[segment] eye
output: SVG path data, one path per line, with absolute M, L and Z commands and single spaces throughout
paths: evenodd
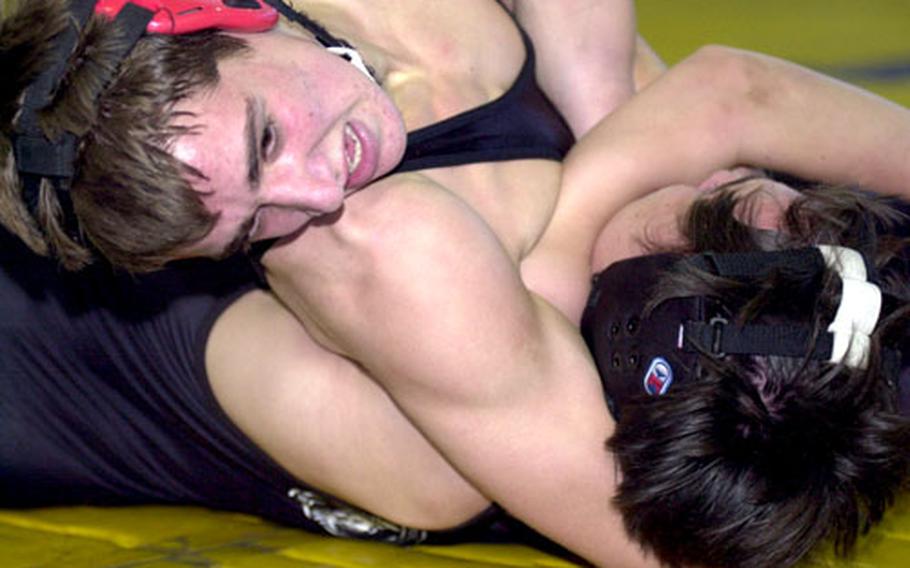
M 277 126 L 273 120 L 267 120 L 262 132 L 260 139 L 260 153 L 261 159 L 267 161 L 276 154 L 279 143 L 279 139 Z

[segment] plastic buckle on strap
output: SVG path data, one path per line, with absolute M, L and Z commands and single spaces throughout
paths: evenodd
M 711 352 L 714 357 L 721 358 L 725 357 L 726 353 L 722 350 L 723 338 L 723 332 L 725 327 L 728 323 L 727 319 L 720 316 L 710 318 L 709 325 L 712 329 Z

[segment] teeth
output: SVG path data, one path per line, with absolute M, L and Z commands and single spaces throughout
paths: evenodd
M 346 139 L 345 150 L 345 156 L 347 164 L 348 173 L 352 173 L 360 163 L 362 155 L 362 147 L 360 139 L 349 125 L 345 125 L 344 134 Z

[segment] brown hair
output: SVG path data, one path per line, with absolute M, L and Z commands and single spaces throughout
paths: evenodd
M 780 232 L 758 231 L 738 221 L 733 213 L 752 210 L 748 197 L 725 189 L 692 205 L 683 229 L 692 251 L 741 252 L 835 243 L 861 250 L 873 263 L 881 278 L 881 289 L 894 300 L 890 310 L 885 309 L 873 335 L 868 369 L 853 369 L 805 358 L 746 356 L 699 357 L 700 372 L 691 385 L 624 411 L 609 444 L 624 475 L 615 500 L 629 532 L 668 565 L 735 566 L 751 568 L 791 566 L 811 553 L 822 542 L 832 542 L 839 553 L 848 554 L 859 535 L 880 520 L 897 493 L 906 487 L 910 470 L 910 418 L 899 414 L 896 387 L 882 348 L 904 344 L 910 315 L 906 260 L 907 239 L 890 234 L 900 216 L 885 200 L 845 188 L 808 189 L 789 206 Z M 733 321 L 763 323 L 802 322 L 812 325 L 817 335 L 824 332 L 840 301 L 840 279 L 829 270 L 820 275 L 777 273 L 747 281 L 732 281 L 692 269 L 667 272 L 659 286 L 656 300 L 703 294 L 717 299 L 729 310 Z
M 52 40 L 72 23 L 65 0 L 31 0 L 0 24 L 0 74 L 10 83 L 0 87 L 0 222 L 38 254 L 57 256 L 64 267 L 75 270 L 92 261 L 97 253 L 112 263 L 132 271 L 154 270 L 173 258 L 179 248 L 205 237 L 215 221 L 188 180 L 201 175 L 169 154 L 169 145 L 178 135 L 192 135 L 194 127 L 174 124 L 179 115 L 174 107 L 180 100 L 218 84 L 218 61 L 246 50 L 245 41 L 212 31 L 180 36 L 145 35 L 120 65 L 111 49 L 121 40 L 118 27 L 99 18 L 92 18 L 82 31 L 51 104 L 40 113 L 39 122 L 49 139 L 66 130 L 80 137 L 75 177 L 69 192 L 78 223 L 78 235 L 66 226 L 64 204 L 48 179 L 42 181 L 35 217 L 27 209 L 11 150 L 12 133 L 24 90 L 49 62 Z M 117 69 L 108 85 L 102 79 L 110 68 Z

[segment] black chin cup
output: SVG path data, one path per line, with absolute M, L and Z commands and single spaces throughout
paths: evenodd
M 706 322 L 721 315 L 716 304 L 703 297 L 690 297 L 665 301 L 648 311 L 648 304 L 663 273 L 685 257 L 674 254 L 659 254 L 629 259 L 615 263 L 597 276 L 582 322 L 582 332 L 597 365 L 612 414 L 618 419 L 622 408 L 682 387 L 690 380 L 696 369 L 697 351 L 681 349 L 681 326 L 690 321 Z

